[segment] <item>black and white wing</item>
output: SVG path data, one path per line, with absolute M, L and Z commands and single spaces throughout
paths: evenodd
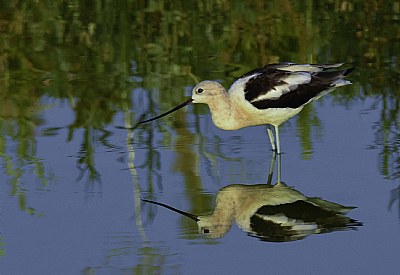
M 267 65 L 249 72 L 237 79 L 230 89 L 230 93 L 238 92 L 240 90 L 244 91 L 245 99 L 258 109 L 279 108 L 297 108 L 308 103 L 312 100 L 320 97 L 337 87 L 352 84 L 343 78 L 350 73 L 354 68 L 339 70 L 333 70 L 344 64 L 320 65 L 285 63 Z
M 299 200 L 294 202 L 277 205 L 265 205 L 258 209 L 254 215 L 250 218 L 251 230 L 250 235 L 258 238 L 263 241 L 278 242 L 292 241 L 301 239 L 309 235 L 314 234 L 324 233 L 342 230 L 356 229 L 358 226 L 362 226 L 362 223 L 352 219 L 334 210 L 325 209 L 307 201 Z

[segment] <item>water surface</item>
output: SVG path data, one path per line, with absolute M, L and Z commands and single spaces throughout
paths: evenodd
M 222 273 L 230 274 L 301 273 L 319 274 L 324 273 L 395 274 L 399 269 L 399 174 L 399 30 L 399 3 L 366 1 L 358 3 L 323 1 L 275 1 L 255 5 L 247 1 L 190 4 L 184 1 L 138 3 L 134 1 L 118 2 L 6 1 L 0 7 L 0 185 L 0 269 L 2 274 L 189 274 Z M 265 184 L 272 154 L 264 125 L 234 131 L 224 131 L 214 127 L 206 106 L 190 106 L 158 121 L 130 130 L 139 120 L 159 114 L 184 101 L 198 80 L 213 79 L 228 87 L 237 76 L 264 64 L 281 61 L 307 63 L 346 62 L 357 69 L 348 77 L 354 85 L 341 88 L 309 106 L 281 127 L 282 181 L 307 197 L 318 197 L 337 204 L 357 207 L 344 216 L 363 224 L 330 232 L 314 232 L 296 240 L 276 242 L 259 240 L 235 224 L 220 238 L 208 238 L 198 232 L 197 222 L 155 205 L 143 202 L 141 198 L 154 200 L 197 215 L 209 215 L 215 207 L 215 198 L 222 188 L 236 184 Z

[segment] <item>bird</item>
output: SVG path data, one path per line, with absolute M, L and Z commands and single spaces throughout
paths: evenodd
M 281 152 L 279 136 L 279 126 L 298 113 L 309 103 L 327 94 L 336 88 L 352 84 L 350 81 L 343 79 L 356 68 L 337 69 L 346 63 L 326 64 L 300 64 L 285 62 L 265 65 L 248 72 L 236 79 L 227 91 L 219 82 L 208 80 L 202 81 L 194 87 L 190 98 L 167 112 L 156 117 L 139 122 L 138 125 L 158 119 L 186 106 L 192 103 L 203 103 L 209 106 L 213 122 L 218 128 L 225 130 L 236 130 L 246 127 L 266 124 L 268 134 L 272 149 L 279 156 Z M 275 129 L 275 138 L 272 129 L 272 125 Z
M 142 199 L 142 201 L 162 206 L 187 217 L 197 222 L 199 233 L 208 238 L 221 238 L 228 232 L 234 223 L 251 237 L 255 237 L 262 241 L 275 242 L 284 242 L 302 239 L 310 235 L 357 228 L 363 224 L 346 216 L 347 212 L 355 208 L 351 206 L 345 206 L 316 197 L 307 197 L 297 190 L 282 182 L 274 184 L 256 184 L 252 185 L 242 184 L 231 184 L 220 189 L 216 196 L 215 208 L 211 214 L 203 215 L 195 215 L 175 208 L 166 204 L 151 200 Z

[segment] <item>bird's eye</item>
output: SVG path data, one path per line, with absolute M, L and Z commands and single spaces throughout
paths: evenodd
M 208 234 L 210 232 L 209 229 L 203 229 L 203 232 L 204 234 Z
M 204 90 L 201 88 L 200 87 L 197 91 L 198 94 L 199 92 L 199 94 L 203 92 Z

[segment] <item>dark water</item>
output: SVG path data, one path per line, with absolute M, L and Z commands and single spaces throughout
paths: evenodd
M 0 3 L 0 196 L 0 274 L 263 274 L 267 273 L 354 274 L 396 274 L 400 266 L 400 218 L 399 190 L 400 160 L 399 92 L 400 6 L 399 2 L 275 1 L 256 5 L 246 1 L 190 4 L 186 1 L 155 2 L 53 1 L 8 1 Z M 227 88 L 237 76 L 261 65 L 280 61 L 303 63 L 350 62 L 356 69 L 349 77 L 353 85 L 341 88 L 309 106 L 281 127 L 282 179 L 289 187 L 279 196 L 272 195 L 276 187 L 260 188 L 268 194 L 258 201 L 253 191 L 228 192 L 234 184 L 256 185 L 266 183 L 272 153 L 264 125 L 233 131 L 224 131 L 215 127 L 206 106 L 190 106 L 156 122 L 127 130 L 141 119 L 159 114 L 184 101 L 197 81 L 205 79 L 217 79 Z M 333 214 L 323 228 L 315 229 L 315 221 L 321 222 L 323 213 L 306 210 L 314 219 L 299 231 L 285 232 L 287 238 L 273 238 L 283 230 L 261 235 L 245 225 L 248 217 L 255 219 L 252 211 L 242 198 L 248 192 L 254 206 L 295 193 L 306 201 L 316 197 L 340 205 L 358 207 L 345 214 Z M 227 193 L 225 212 L 234 209 L 236 222 L 218 238 L 206 237 L 216 230 L 211 215 L 217 195 L 220 202 Z M 157 201 L 199 216 L 209 233 L 201 234 L 195 221 L 159 206 L 141 201 L 141 198 Z M 283 219 L 264 208 L 269 220 Z

